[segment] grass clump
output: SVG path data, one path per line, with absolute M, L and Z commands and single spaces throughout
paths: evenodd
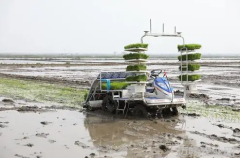
M 138 48 L 148 48 L 148 44 L 138 43 L 134 44 L 131 44 L 124 47 L 125 49 Z
M 186 50 L 187 47 L 187 50 L 191 50 L 200 49 L 201 47 L 201 45 L 199 44 L 187 44 L 185 45 L 178 45 L 178 51 L 185 50 Z
M 201 77 L 201 75 L 188 75 L 188 81 L 192 81 L 199 80 Z M 187 81 L 187 75 L 182 75 L 182 82 L 183 81 Z M 181 75 L 179 77 L 178 75 L 180 82 L 181 80 Z
M 183 61 L 186 61 L 186 57 L 188 57 L 188 61 L 193 61 L 194 60 L 201 59 L 201 54 L 200 53 L 196 53 L 194 54 L 190 54 L 186 55 L 178 56 L 178 60 L 181 61 L 181 57 Z
M 193 71 L 201 69 L 200 68 L 200 64 L 188 64 L 188 71 Z M 187 71 L 186 65 L 183 65 L 182 71 Z M 179 66 L 179 70 L 181 70 L 181 66 Z
M 146 65 L 142 64 L 138 65 L 131 65 L 127 66 L 126 70 L 129 71 L 135 71 L 146 70 L 147 69 Z
M 138 82 L 143 81 L 147 81 L 147 79 L 148 79 L 146 75 L 139 75 L 137 76 L 130 76 L 126 78 L 126 80 L 131 82 L 132 81 L 137 81 Z
M 110 85 L 110 90 L 118 90 L 125 89 L 129 84 L 125 82 L 112 82 L 110 83 L 111 87 Z M 102 83 L 101 86 L 102 84 L 102 89 L 105 90 L 107 90 L 107 83 Z
M 129 53 L 131 54 L 127 54 L 123 55 L 123 57 L 125 60 L 138 59 L 147 59 L 150 57 L 148 55 L 141 53 Z

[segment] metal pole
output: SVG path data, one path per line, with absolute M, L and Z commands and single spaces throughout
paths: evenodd
M 143 38 L 147 35 L 143 35 L 141 38 L 141 43 L 143 43 Z
M 163 24 L 163 34 L 164 32 L 164 22 Z
M 151 19 L 150 20 L 150 34 L 152 31 Z
M 101 81 L 102 83 L 101 76 L 102 70 L 100 70 L 100 91 L 102 91 L 102 84 Z
M 183 86 L 182 75 L 183 75 L 182 70 L 182 63 L 183 65 L 182 56 L 182 49 L 181 52 L 181 82 Z M 184 84 L 184 98 L 186 101 L 186 88 Z M 185 48 L 185 41 L 184 37 L 181 36 L 181 37 L 183 40 L 183 48 Z M 187 75 L 187 79 L 188 81 L 188 77 Z M 185 58 L 187 59 L 187 57 Z M 188 65 L 186 66 L 188 67 Z M 187 61 L 187 62 L 188 62 L 189 61 Z M 187 68 L 187 69 L 188 69 L 189 68 Z

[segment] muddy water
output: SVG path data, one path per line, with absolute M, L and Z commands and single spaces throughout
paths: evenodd
M 89 154 L 94 153 L 99 157 L 108 155 L 114 157 L 127 157 L 132 155 L 134 157 L 135 152 L 145 145 L 147 149 L 149 144 L 143 144 L 143 142 L 149 143 L 154 139 L 154 135 L 157 138 L 160 132 L 164 132 L 181 133 L 176 131 L 166 129 L 162 124 L 153 124 L 152 122 L 144 121 L 133 122 L 129 121 L 118 121 L 114 122 L 96 117 L 86 117 L 81 113 L 78 112 L 62 111 L 47 113 L 19 113 L 15 111 L 9 111 L 5 112 L 1 112 L 1 122 L 9 122 L 5 128 L 1 129 L 0 148 L 1 157 L 5 158 L 10 157 L 14 157 L 16 154 L 27 157 L 33 157 L 40 156 L 48 158 L 57 157 L 61 158 L 68 157 L 76 157 L 76 158 L 88 156 Z M 41 125 L 41 121 L 50 121 L 49 125 Z M 127 149 L 130 144 L 136 146 L 131 150 Z M 157 147 L 155 149 L 158 156 L 161 152 Z M 27 144 L 32 144 L 32 147 L 24 146 Z M 36 134 L 41 134 L 44 136 L 39 136 Z
M 59 62 L 47 61 L 33 60 L 35 59 L 31 60 L 0 60 L 0 63 L 3 64 L 58 64 L 62 62 Z
M 62 158 L 69 157 L 76 158 L 88 156 L 93 152 L 97 157 L 132 158 L 140 157 L 158 158 L 162 157 L 179 158 L 178 153 L 182 145 L 189 141 L 196 146 L 204 148 L 218 149 L 222 150 L 226 147 L 233 149 L 235 154 L 240 153 L 240 137 L 233 132 L 233 130 L 240 127 L 240 123 L 233 123 L 219 122 L 200 117 L 181 116 L 165 120 L 161 119 L 152 121 L 148 120 L 126 120 L 120 119 L 116 120 L 109 117 L 98 116 L 87 113 L 81 113 L 77 111 L 59 110 L 54 109 L 47 112 L 34 112 L 20 113 L 14 110 L 0 111 L 0 158 L 25 157 L 33 158 L 38 157 L 48 158 L 57 157 Z M 229 65 L 226 67 L 220 62 L 219 67 L 203 66 L 198 73 L 203 75 L 203 79 L 198 85 L 199 92 L 206 94 L 210 97 L 208 104 L 240 106 L 240 94 L 239 65 Z M 27 76 L 38 76 L 46 78 L 51 78 L 55 80 L 60 80 L 64 79 L 68 81 L 76 80 L 83 81 L 93 81 L 101 70 L 117 71 L 126 69 L 126 65 L 114 65 L 112 66 L 89 66 L 67 67 L 48 67 L 36 68 L 32 67 L 18 68 L 1 68 L 0 73 Z M 164 64 L 147 66 L 149 70 L 156 69 L 165 69 L 171 82 L 176 89 L 182 89 L 182 87 L 175 77 L 179 75 L 178 66 Z M 4 103 L 0 102 L 0 107 L 36 106 L 41 107 L 47 106 L 38 103 L 28 102 L 19 100 L 12 103 Z M 203 156 L 204 158 L 222 157 L 210 153 Z M 164 144 L 169 150 L 164 151 L 158 147 Z M 47 126 L 40 123 L 44 121 L 48 122 Z M 227 61 L 231 64 L 231 59 Z M 221 124 L 221 127 L 216 126 Z M 238 155 L 233 156 L 238 158 Z M 223 100 L 216 100 L 224 98 Z
M 208 137 L 214 133 L 217 137 L 234 138 L 240 142 L 240 138 L 234 137 L 232 129 L 224 128 L 220 128 L 213 124 L 219 124 L 219 122 L 210 121 L 205 118 L 197 118 L 186 116 L 180 116 L 168 119 L 151 120 L 136 120 L 114 119 L 101 115 L 96 116 L 88 113 L 82 113 L 77 111 L 59 110 L 52 112 L 35 113 L 29 112 L 21 113 L 14 110 L 7 111 L 0 111 L 0 124 L 3 125 L 0 129 L 0 154 L 1 158 L 21 157 L 26 157 L 33 158 L 37 157 L 50 158 L 55 157 L 62 158 L 69 157 L 76 158 L 88 156 L 92 153 L 96 155 L 95 157 L 133 158 L 137 157 L 144 158 L 174 157 L 179 158 L 178 153 L 180 146 L 189 141 L 194 145 L 199 147 L 205 142 L 206 148 L 223 149 L 226 147 L 230 147 L 234 149 L 234 153 L 239 153 L 240 151 L 238 147 L 239 143 L 225 141 L 215 138 Z M 239 124 L 233 123 L 222 123 L 226 126 L 230 126 L 233 128 L 239 127 Z M 158 148 L 163 144 L 169 149 L 165 151 Z M 213 154 L 206 154 L 204 157 L 221 157 Z M 200 133 L 193 133 L 196 131 Z

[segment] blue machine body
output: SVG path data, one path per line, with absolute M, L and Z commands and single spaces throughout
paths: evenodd
M 170 86 L 169 82 L 166 77 L 162 77 L 154 79 L 155 85 L 159 88 L 160 88 L 166 92 L 171 93 L 173 92 L 173 88 Z

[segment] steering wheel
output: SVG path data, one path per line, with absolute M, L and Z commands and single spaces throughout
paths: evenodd
M 156 78 L 158 76 L 160 76 L 158 75 L 162 73 L 162 70 L 158 69 L 155 70 L 152 70 L 151 72 L 151 76 L 149 77 Z

